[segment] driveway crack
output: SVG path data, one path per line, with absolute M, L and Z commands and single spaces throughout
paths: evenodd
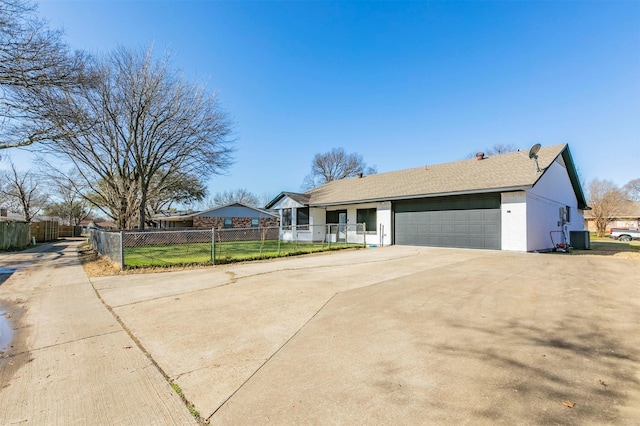
M 286 346 L 329 304 L 339 293 L 334 293 L 306 322 L 273 353 L 235 390 L 215 409 L 211 415 L 206 418 L 207 423 L 212 417 L 239 391 L 259 372 L 263 369 L 266 364 L 272 359 Z

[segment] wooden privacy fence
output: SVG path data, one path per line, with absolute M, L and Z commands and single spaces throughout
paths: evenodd
M 76 226 L 60 225 L 59 227 L 59 231 L 58 236 L 62 238 L 63 237 L 80 237 L 82 233 L 82 227 L 80 226 Z
M 59 226 L 58 222 L 54 221 L 43 221 L 31 223 L 31 236 L 35 238 L 38 243 L 57 240 L 59 237 Z
M 14 249 L 19 250 L 28 246 L 30 242 L 30 233 L 29 224 L 22 222 L 4 221 L 0 221 L 0 250 L 7 250 Z

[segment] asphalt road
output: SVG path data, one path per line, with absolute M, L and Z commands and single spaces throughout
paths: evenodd
M 112 424 L 132 420 L 136 423 L 179 424 L 192 419 L 159 371 L 179 386 L 203 417 L 213 424 L 640 424 L 640 261 L 609 256 L 580 256 L 394 246 L 176 272 L 92 278 L 83 277 L 70 248 L 61 251 L 66 257 L 38 262 L 38 266 L 15 273 L 0 288 L 0 300 L 24 311 L 15 319 L 18 354 L 0 360 L 0 423 L 44 420 L 84 422 L 100 407 L 97 423 Z M 27 390 L 47 384 L 47 375 L 61 371 L 55 386 L 63 408 L 56 408 L 48 398 L 31 396 Z M 98 386 L 108 375 L 95 362 L 107 359 L 104 369 L 124 376 Z M 126 380 L 135 388 L 122 390 L 112 383 Z M 135 406 L 143 407 L 138 417 L 128 412 Z M 83 381 L 72 371 L 85 368 Z M 120 398 L 108 393 L 122 391 Z

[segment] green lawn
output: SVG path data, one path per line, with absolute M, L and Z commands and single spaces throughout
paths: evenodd
M 211 243 L 190 243 L 188 244 L 154 245 L 147 246 L 125 247 L 124 252 L 126 267 L 138 267 L 161 266 L 177 265 L 200 264 L 211 263 Z
M 222 242 L 215 245 L 215 264 L 302 254 L 353 247 L 361 247 L 362 245 L 329 244 L 323 243 L 289 243 L 270 240 L 264 242 L 259 241 Z M 147 267 L 196 264 L 211 264 L 211 243 L 191 243 L 189 244 L 155 245 L 132 247 L 124 247 L 125 267 Z

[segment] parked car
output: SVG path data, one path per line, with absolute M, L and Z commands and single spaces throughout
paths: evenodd
M 611 228 L 610 233 L 610 238 L 616 239 L 620 241 L 624 241 L 628 242 L 633 240 L 631 239 L 640 239 L 640 229 L 631 228 L 627 229 L 623 228 Z

